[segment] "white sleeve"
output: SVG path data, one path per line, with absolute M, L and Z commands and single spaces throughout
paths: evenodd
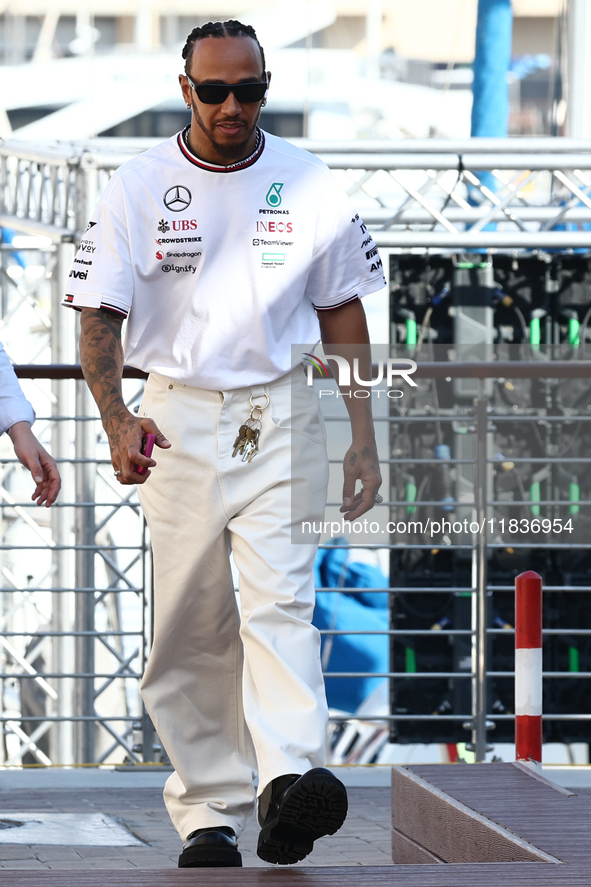
M 329 173 L 331 181 L 327 184 L 327 191 L 319 202 L 314 252 L 306 289 L 306 294 L 317 310 L 328 310 L 382 289 L 386 284 L 380 257 L 372 237 L 360 217 L 353 209 L 347 196 Z
M 133 295 L 133 276 L 128 233 L 119 181 L 114 176 L 105 190 L 82 239 L 69 274 L 68 287 L 62 304 L 69 307 L 80 308 L 84 307 L 99 308 L 104 307 L 126 317 L 129 312 Z
M 35 420 L 35 414 L 31 405 L 22 392 L 17 378 L 11 363 L 1 343 L 0 344 L 0 435 L 6 431 L 19 421 L 27 421 L 31 426 Z

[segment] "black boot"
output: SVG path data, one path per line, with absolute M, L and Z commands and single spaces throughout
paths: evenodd
M 268 862 L 284 865 L 296 863 L 306 857 L 313 850 L 313 842 L 324 835 L 333 834 L 340 828 L 346 817 L 348 806 L 346 788 L 328 769 L 314 768 L 302 776 L 291 774 L 279 777 L 272 781 L 261 795 L 259 806 L 259 822 L 261 826 L 257 850 L 258 856 Z

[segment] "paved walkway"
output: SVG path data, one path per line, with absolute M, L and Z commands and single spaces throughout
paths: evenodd
M 167 774 L 153 772 L 120 772 L 104 770 L 71 770 L 32 769 L 21 771 L 0 771 L 0 823 L 14 813 L 30 813 L 109 814 L 143 842 L 138 846 L 70 846 L 58 843 L 38 845 L 0 843 L 0 869 L 25 872 L 115 870 L 131 872 L 136 869 L 161 871 L 176 869 L 181 843 L 171 825 L 162 800 L 162 787 Z M 390 835 L 391 824 L 389 779 L 391 769 L 387 767 L 361 768 L 338 768 L 334 770 L 349 788 L 350 814 L 338 834 L 316 842 L 314 852 L 296 867 L 391 866 Z M 575 788 L 576 794 L 591 794 L 591 767 L 548 768 L 545 774 L 559 784 Z M 286 871 L 287 867 L 270 866 L 256 857 L 257 827 L 253 820 L 241 838 L 240 846 L 245 867 Z
M 14 813 L 103 813 L 114 817 L 144 843 L 140 846 L 104 847 L 48 845 L 25 845 L 0 843 L 0 869 L 37 871 L 52 870 L 125 869 L 168 869 L 176 867 L 181 843 L 170 822 L 164 806 L 160 787 L 132 787 L 135 778 L 138 786 L 146 782 L 142 774 L 125 774 L 125 787 L 116 788 L 117 774 L 109 773 L 101 788 L 100 771 L 81 781 L 88 783 L 86 787 L 47 787 L 49 774 L 40 774 L 35 780 L 35 770 L 21 775 L 0 772 L 0 821 Z M 313 866 L 391 865 L 390 836 L 390 791 L 388 787 L 349 787 L 350 813 L 345 823 L 337 835 L 317 841 L 313 853 L 298 865 Z M 258 829 L 253 820 L 240 839 L 244 867 L 278 868 L 261 861 L 256 854 Z M 156 774 L 149 774 L 152 783 Z M 35 788 L 36 781 L 43 785 Z

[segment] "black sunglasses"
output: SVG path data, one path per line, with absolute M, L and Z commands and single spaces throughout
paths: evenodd
M 196 84 L 188 75 L 186 75 L 191 87 L 196 93 L 200 101 L 205 104 L 222 104 L 227 98 L 230 92 L 233 93 L 238 103 L 255 103 L 262 100 L 268 87 L 267 81 L 261 82 L 248 82 L 235 84 L 213 83 Z

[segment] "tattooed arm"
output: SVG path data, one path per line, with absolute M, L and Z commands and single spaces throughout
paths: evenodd
M 122 376 L 124 361 L 121 339 L 121 330 L 123 318 L 102 309 L 83 308 L 81 319 L 80 353 L 82 367 L 85 379 L 100 411 L 102 422 L 109 439 L 113 469 L 122 473 L 117 477 L 121 483 L 128 484 L 143 483 L 150 476 L 150 471 L 142 475 L 138 474 L 133 466 L 139 464 L 154 468 L 157 462 L 141 454 L 142 436 L 147 433 L 155 433 L 157 446 L 167 449 L 171 445 L 150 418 L 139 419 L 127 409 L 122 394 Z
M 352 430 L 352 443 L 344 458 L 343 466 L 344 472 L 343 503 L 340 511 L 345 513 L 345 520 L 355 520 L 374 506 L 374 498 L 382 482 L 376 445 L 371 403 L 371 397 L 355 397 L 355 392 L 360 389 L 367 391 L 367 386 L 357 384 L 353 377 L 350 388 L 341 388 L 350 418 Z M 359 379 L 371 379 L 371 352 L 365 314 L 361 301 L 357 299 L 333 310 L 318 312 L 323 344 L 327 352 L 345 357 L 352 369 L 354 357 L 359 360 Z M 356 480 L 361 480 L 361 490 L 355 494 Z

